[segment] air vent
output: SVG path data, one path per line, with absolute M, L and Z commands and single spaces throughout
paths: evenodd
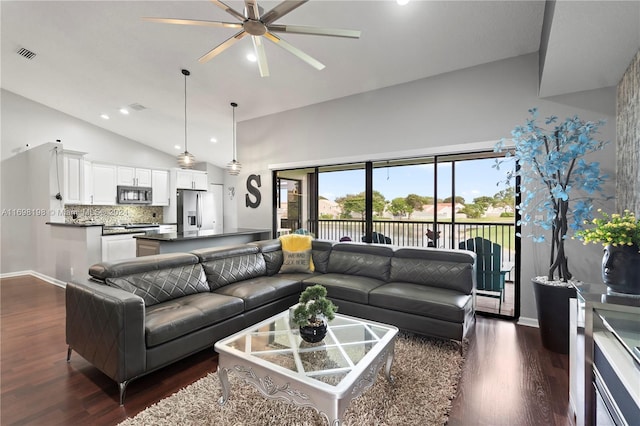
M 36 53 L 24 48 L 20 48 L 17 52 L 20 56 L 25 57 L 25 58 L 30 60 L 33 59 L 36 55 Z
M 129 105 L 130 108 L 136 111 L 141 111 L 147 109 L 146 107 L 138 103 L 134 103 Z

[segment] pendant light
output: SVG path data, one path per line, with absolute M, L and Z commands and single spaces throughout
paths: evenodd
M 185 148 L 184 152 L 177 156 L 178 164 L 182 169 L 189 169 L 193 168 L 195 162 L 195 158 L 193 154 L 189 153 L 187 147 L 187 84 L 186 82 L 187 78 L 190 74 L 189 70 L 183 69 L 181 71 L 184 76 L 185 97 L 184 95 L 185 103 L 184 114 L 185 118 L 184 143 Z
M 231 101 L 231 105 L 233 109 L 233 160 L 227 164 L 227 169 L 229 174 L 235 176 L 239 174 L 242 166 L 236 159 L 236 127 L 235 112 L 235 108 L 239 105 L 236 103 Z

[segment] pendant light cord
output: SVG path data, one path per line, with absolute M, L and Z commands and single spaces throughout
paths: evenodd
M 185 126 L 184 135 L 185 133 L 185 153 L 188 152 L 187 145 L 187 82 L 186 82 L 188 74 L 183 71 L 184 77 L 184 96 L 185 102 L 184 106 Z
M 184 76 L 184 106 L 185 128 L 185 132 L 184 130 L 185 138 L 185 154 L 188 153 L 187 140 L 187 78 L 190 74 L 189 70 L 183 69 L 181 71 Z
M 232 130 L 233 142 L 233 161 L 235 164 L 237 155 L 236 148 L 236 127 L 235 110 L 238 105 L 237 103 L 233 102 L 231 104 L 232 108 L 232 112 L 233 126 Z

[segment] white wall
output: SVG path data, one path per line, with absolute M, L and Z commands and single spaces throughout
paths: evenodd
M 529 108 L 537 106 L 543 117 L 554 114 L 562 118 L 576 114 L 585 119 L 595 120 L 605 118 L 609 124 L 603 128 L 602 137 L 615 142 L 615 88 L 605 89 L 545 99 L 538 98 L 538 62 L 536 53 L 495 62 L 391 87 L 238 123 L 238 159 L 244 166 L 240 179 L 243 183 L 249 174 L 262 174 L 262 204 L 257 210 L 244 207 L 244 183 L 241 196 L 237 197 L 238 225 L 244 227 L 270 227 L 272 218 L 270 165 L 291 166 L 306 166 L 354 161 L 400 158 L 428 153 L 458 152 L 483 146 L 491 147 L 495 141 L 508 136 L 515 125 L 524 123 Z M 547 262 L 547 248 L 524 238 L 523 243 L 521 317 L 536 318 L 536 311 L 529 278 L 536 275 L 544 275 Z M 572 240 L 569 244 L 570 266 L 575 275 L 585 281 L 600 281 L 600 253 L 596 246 L 585 247 Z M 615 143 L 598 156 L 602 168 L 610 177 L 610 195 L 615 193 Z

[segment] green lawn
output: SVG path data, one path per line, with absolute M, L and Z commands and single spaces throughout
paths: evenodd
M 513 248 L 515 247 L 515 228 L 513 227 L 495 226 L 485 225 L 480 228 L 469 229 L 466 233 L 466 238 L 474 238 L 478 236 L 488 239 L 495 243 Z

